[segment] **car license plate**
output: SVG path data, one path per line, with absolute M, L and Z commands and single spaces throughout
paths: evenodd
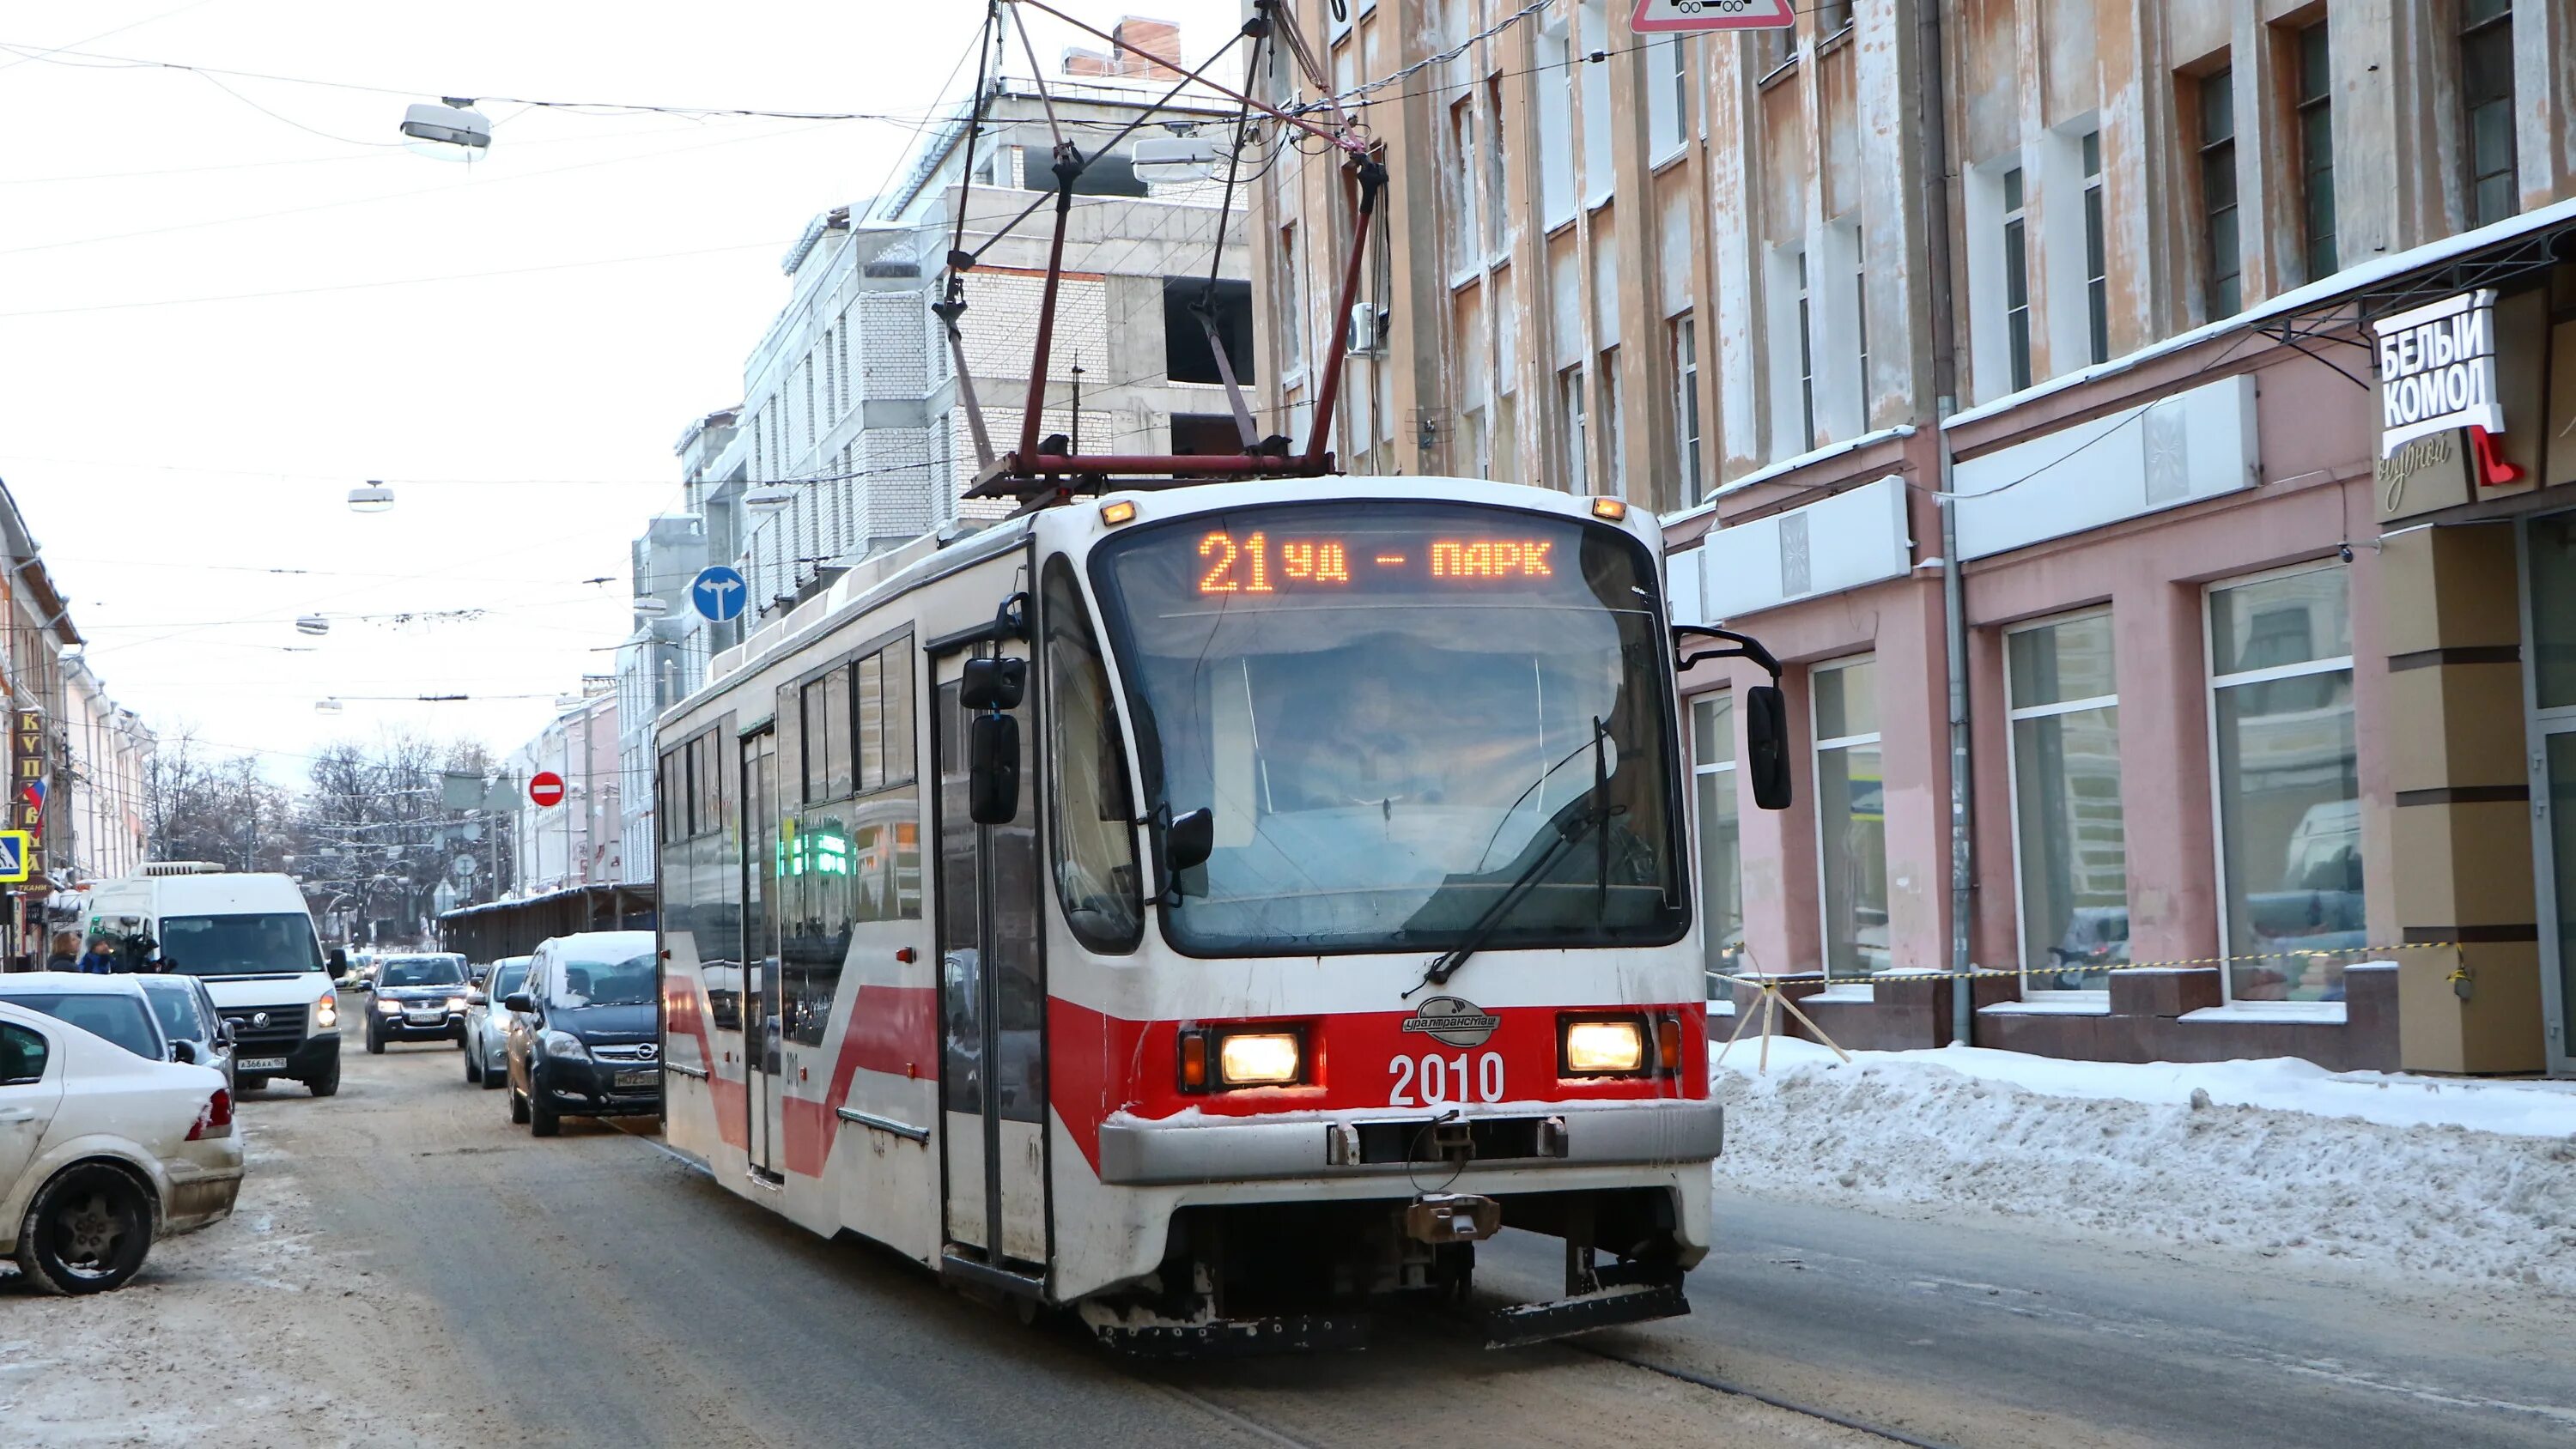
M 619 1071 L 615 1077 L 615 1086 L 619 1088 L 646 1087 L 656 1085 L 659 1077 L 658 1069 L 644 1069 Z
M 443 1020 L 444 1012 L 436 1010 L 423 1011 L 415 1010 L 406 1013 L 406 1020 L 412 1024 L 436 1024 Z
M 247 1058 L 238 1060 L 235 1065 L 237 1071 L 255 1072 L 270 1071 L 281 1071 L 287 1066 L 287 1059 L 282 1057 L 274 1058 Z

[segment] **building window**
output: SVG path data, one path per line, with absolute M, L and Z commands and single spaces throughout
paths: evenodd
M 1873 659 L 1865 658 L 1818 666 L 1810 673 L 1815 747 L 1815 788 L 1827 983 L 1866 980 L 1890 965 L 1883 781 Z
M 803 407 L 803 446 L 811 450 L 816 440 L 816 399 L 813 361 L 809 358 L 799 364 L 799 370 Z
M 2104 967 L 2129 961 L 2124 816 L 2122 807 L 2112 617 L 2099 613 L 2017 629 L 2006 636 L 2006 680 L 2011 741 L 2010 788 L 2013 804 L 2024 990 L 2109 988 Z
M 1600 396 L 1600 414 L 1603 424 L 1599 431 L 1604 443 L 1604 475 L 1608 485 L 1604 490 L 1609 496 L 1624 498 L 1628 496 L 1624 468 L 1624 433 L 1618 378 L 1618 348 L 1612 347 L 1600 353 L 1597 377 Z
M 1278 344 L 1284 372 L 1294 374 L 1303 367 L 1303 313 L 1300 295 L 1299 253 L 1297 227 L 1292 224 L 1280 228 L 1278 247 Z
M 1732 990 L 1722 979 L 1739 972 L 1744 950 L 1740 835 L 1736 789 L 1735 728 L 1732 692 L 1718 691 L 1692 700 L 1693 762 L 1700 828 L 1701 902 L 1708 999 L 1724 999 Z
M 1751 41 L 1756 59 L 1754 69 L 1757 76 L 1766 78 L 1796 61 L 1799 53 L 1795 22 L 1790 25 L 1755 30 L 1751 32 Z
M 839 397 L 839 375 L 836 358 L 837 332 L 827 329 L 821 350 L 824 362 L 825 378 L 823 397 L 826 406 L 835 408 L 830 421 L 825 424 L 827 431 L 832 422 L 837 422 L 839 415 L 836 405 Z
M 2512 0 L 2461 0 L 2460 62 L 2466 123 L 2469 225 L 2481 227 L 2519 212 L 2519 190 L 2516 175 L 2512 25 Z
M 1610 199 L 1615 189 L 1614 150 L 1615 129 L 1611 117 L 1611 67 L 1607 59 L 1598 63 L 1586 61 L 1569 71 L 1569 80 L 1581 84 L 1584 133 L 1584 187 L 1587 207 L 1597 207 Z M 1626 49 L 1611 42 L 1606 0 L 1580 0 L 1581 42 L 1584 55 Z
M 1803 250 L 1795 254 L 1795 316 L 1799 394 L 1802 420 L 1801 451 L 1817 447 L 1812 309 L 1807 258 Z
M 1674 411 L 1677 428 L 1677 451 L 1683 486 L 1682 497 L 1693 505 L 1701 501 L 1700 419 L 1698 391 L 1698 362 L 1696 354 L 1695 319 L 1686 312 L 1669 322 L 1675 390 Z
M 1578 364 L 1562 369 L 1558 375 L 1559 405 L 1566 456 L 1561 460 L 1561 483 L 1566 491 L 1579 495 L 1590 494 L 1587 465 L 1586 407 L 1582 366 Z
M 2084 134 L 2081 145 L 2084 182 L 2083 205 L 2089 359 L 2096 365 L 2109 359 L 2107 280 L 2107 253 L 2100 134 L 2098 130 Z
M 2232 315 L 2241 309 L 2241 254 L 2237 200 L 2236 137 L 2233 110 L 2232 69 L 2224 68 L 2198 79 L 2199 147 L 2201 188 L 2207 273 L 2205 300 L 2209 316 L 2213 319 Z
M 1854 22 L 1854 6 L 1851 0 L 1822 0 L 1815 8 L 1817 34 L 1829 38 L 1849 29 Z
M 2297 32 L 2297 94 L 2295 103 L 2302 184 L 2302 236 L 2307 280 L 2321 279 L 2337 270 L 2331 82 L 2328 22 L 2321 20 Z
M 1471 93 L 1450 106 L 1451 171 L 1448 188 L 1453 204 L 1451 208 L 1451 270 L 1453 274 L 1474 271 L 1482 255 L 1482 234 L 1478 220 L 1478 183 L 1479 171 L 1476 98 Z
M 1563 13 L 1559 10 L 1543 21 L 1537 48 L 1542 75 L 1535 87 L 1538 101 L 1539 193 L 1542 230 L 1551 230 L 1574 215 L 1571 99 L 1576 62 Z
M 1504 149 L 1506 136 L 1503 79 L 1498 75 L 1488 78 L 1485 84 L 1488 120 L 1488 143 L 1484 149 L 1486 195 L 1482 209 L 1486 248 L 1490 256 L 1506 251 L 1508 240 L 1507 224 L 1509 191 Z
M 2350 611 L 2346 569 L 2329 566 L 2212 587 L 2208 594 L 2211 713 L 2218 811 L 2223 952 L 2232 957 L 2224 977 L 2230 1001 L 2340 1002 L 2344 996 L 2344 958 L 2302 954 L 2366 944 Z
M 1224 380 L 1208 330 L 1197 309 L 1203 298 L 1236 382 L 1248 387 L 1257 381 L 1252 331 L 1252 302 L 1249 282 L 1220 278 L 1211 285 L 1205 277 L 1166 277 L 1163 282 L 1163 317 L 1166 351 L 1166 377 L 1175 382 L 1218 384 Z
M 1869 364 L 1868 285 L 1863 230 L 1855 222 L 1851 229 L 1853 252 L 1854 303 L 1853 320 L 1855 333 L 1858 398 L 1857 431 L 1867 431 L 1869 427 L 1871 389 Z
M 1686 133 L 1689 83 L 1686 36 L 1665 33 L 1648 40 L 1649 69 L 1653 79 L 1648 92 L 1648 151 L 1650 159 L 1660 160 L 1679 149 Z
M 2016 392 L 2032 385 L 2030 294 L 2023 169 L 2016 165 L 2005 172 L 2002 179 L 2003 201 L 2002 227 L 2005 276 L 2005 292 L 2011 387 Z

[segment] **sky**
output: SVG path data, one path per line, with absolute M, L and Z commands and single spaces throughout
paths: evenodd
M 585 673 L 606 673 L 630 624 L 629 540 L 682 501 L 673 445 L 690 421 L 739 401 L 743 361 L 789 292 L 778 261 L 814 214 L 878 191 L 930 116 L 970 90 L 981 7 L 970 0 L 633 0 L 407 8 L 297 0 L 96 0 L 0 13 L 0 363 L 0 466 L 111 695 L 165 735 L 186 729 L 218 750 L 257 750 L 271 778 L 296 785 L 319 744 L 398 729 L 511 749 L 541 727 Z M 397 144 L 406 104 L 471 95 L 495 124 L 488 158 L 470 166 L 436 162 Z M 1235 28 L 1236 0 L 1149 0 L 1134 9 L 1182 22 L 1185 54 L 1202 57 Z M 529 107 L 499 98 L 867 114 L 896 120 L 820 121 Z M 344 497 L 374 479 L 396 489 L 393 511 L 355 515 Z M 1104 30 L 1128 9 L 1111 0 L 1058 0 Z M 1085 38 L 1032 14 L 1041 58 Z M 302 636 L 293 621 L 318 611 L 330 632 Z

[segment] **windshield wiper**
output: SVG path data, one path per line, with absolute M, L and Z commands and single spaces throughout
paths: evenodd
M 1606 916 L 1608 853 L 1607 819 L 1625 808 L 1607 806 L 1607 762 L 1601 747 L 1608 732 L 1598 716 L 1593 721 L 1594 784 L 1586 796 L 1590 807 L 1560 820 L 1557 837 L 1471 925 L 1464 939 L 1429 962 L 1421 979 L 1398 999 L 1408 999 L 1426 986 L 1444 986 L 1499 928 L 1513 907 L 1534 889 L 1538 881 L 1589 832 L 1599 832 L 1599 910 Z

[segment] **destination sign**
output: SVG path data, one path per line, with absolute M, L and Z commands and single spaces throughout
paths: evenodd
M 1202 563 L 1196 590 L 1201 595 L 1262 595 L 1306 591 L 1336 591 L 1377 581 L 1470 586 L 1554 578 L 1558 539 L 1441 533 L 1411 536 L 1374 530 L 1364 537 L 1213 530 L 1200 535 L 1195 549 Z

